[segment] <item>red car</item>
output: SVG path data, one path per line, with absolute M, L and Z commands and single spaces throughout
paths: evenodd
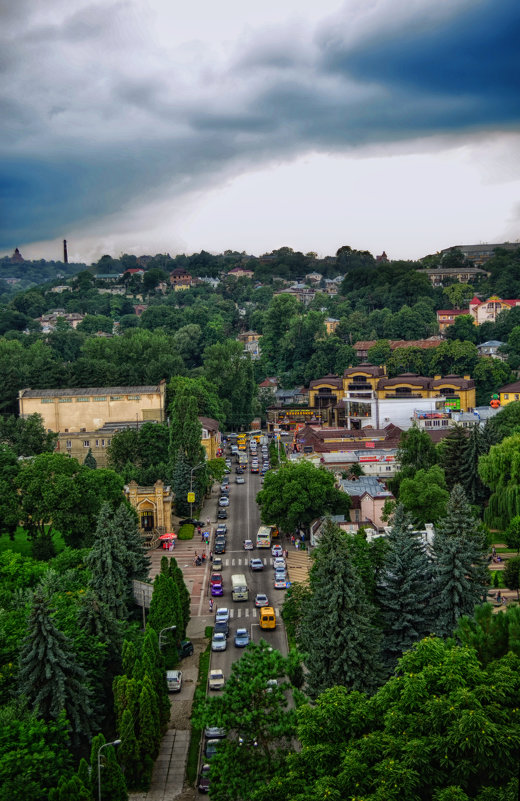
M 219 573 L 212 573 L 210 579 L 210 581 L 211 585 L 216 584 L 221 584 L 221 586 L 223 582 L 222 575 Z

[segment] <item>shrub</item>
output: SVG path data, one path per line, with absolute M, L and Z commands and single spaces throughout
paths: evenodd
M 186 540 L 193 539 L 194 533 L 194 528 L 195 528 L 193 524 L 184 524 L 180 529 L 178 535 L 178 540 Z

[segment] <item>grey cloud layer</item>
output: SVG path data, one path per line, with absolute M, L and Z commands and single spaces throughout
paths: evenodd
M 369 143 L 385 143 L 441 133 L 517 129 L 520 117 L 519 60 L 520 4 L 507 0 L 481 0 L 464 5 L 433 27 L 419 25 L 416 17 L 398 31 L 376 28 L 356 40 L 347 39 L 347 17 L 325 23 L 311 38 L 290 42 L 286 31 L 280 33 L 280 41 L 262 35 L 232 56 L 226 68 L 212 66 L 210 55 L 195 72 L 158 51 L 128 23 L 128 5 L 88 6 L 59 22 L 22 24 L 20 16 L 13 15 L 11 29 L 4 27 L 3 55 L 2 140 L 0 147 L 0 246 L 59 236 L 69 226 L 114 212 L 152 189 L 182 192 L 215 180 L 219 173 L 255 168 L 266 159 L 293 157 L 310 149 L 337 151 Z

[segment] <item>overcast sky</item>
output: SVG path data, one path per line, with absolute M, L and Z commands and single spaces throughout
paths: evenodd
M 346 245 L 395 258 L 417 258 L 457 243 L 515 241 L 520 238 L 520 2 L 516 0 L 311 0 L 263 0 L 259 3 L 205 0 L 98 0 L 0 0 L 0 255 L 19 247 L 26 258 L 61 258 L 61 239 L 69 240 L 69 259 L 91 262 L 104 254 L 240 250 L 258 254 L 283 246 L 327 255 Z

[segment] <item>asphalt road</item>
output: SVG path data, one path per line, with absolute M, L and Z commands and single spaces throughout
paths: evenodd
M 252 474 L 249 468 L 244 472 L 245 484 L 236 484 L 236 462 L 233 457 L 231 473 L 228 477 L 230 487 L 228 513 L 228 519 L 224 521 L 228 526 L 227 549 L 223 557 L 223 568 L 224 596 L 214 599 L 214 611 L 219 607 L 227 607 L 230 611 L 230 632 L 225 652 L 212 652 L 210 669 L 222 668 L 227 679 L 230 673 L 232 663 L 241 657 L 244 649 L 234 647 L 234 636 L 237 628 L 247 628 L 253 641 L 258 643 L 262 638 L 283 654 L 287 655 L 287 644 L 285 632 L 280 613 L 285 594 L 285 590 L 275 590 L 273 562 L 270 549 L 255 549 L 251 551 L 244 551 L 243 544 L 244 539 L 251 539 L 256 545 L 256 533 L 261 523 L 259 509 L 256 503 L 256 495 L 262 487 L 259 474 Z M 275 630 L 263 630 L 258 626 L 259 614 L 253 603 L 257 593 L 266 593 L 270 603 L 275 609 L 277 625 Z M 245 574 L 249 590 L 249 601 L 234 602 L 231 597 L 231 576 L 234 572 Z M 264 560 L 264 570 L 252 572 L 249 568 L 249 560 L 254 557 Z

